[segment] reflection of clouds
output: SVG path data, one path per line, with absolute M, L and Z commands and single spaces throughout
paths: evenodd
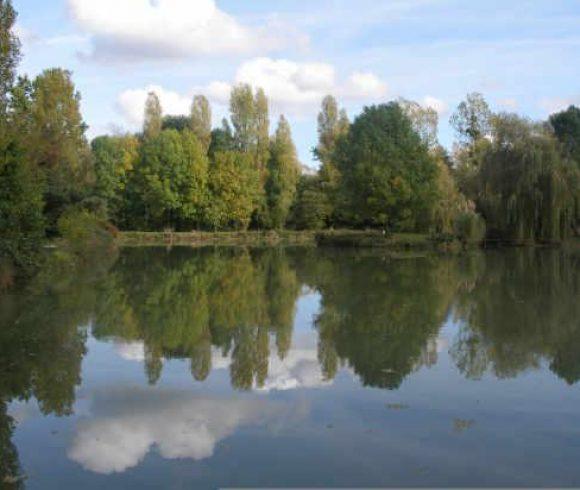
M 239 426 L 263 422 L 280 412 L 280 407 L 264 401 L 206 399 L 179 392 L 151 392 L 139 390 L 119 393 L 100 401 L 100 406 L 108 415 L 79 423 L 68 457 L 90 471 L 105 474 L 122 472 L 139 464 L 153 446 L 157 447 L 162 457 L 170 459 L 184 458 L 198 460 L 212 456 L 216 443 L 233 434 Z
M 268 362 L 268 375 L 263 386 L 260 391 L 280 391 L 304 388 L 313 388 L 331 385 L 332 381 L 325 380 L 318 359 L 318 354 L 316 346 L 316 336 L 310 335 L 304 335 L 297 339 L 294 346 L 288 353 L 284 360 L 278 358 L 275 343 L 270 344 L 270 354 Z M 221 351 L 214 349 L 212 353 L 212 369 L 229 369 L 232 362 L 231 356 L 223 356 Z
M 115 344 L 115 349 L 118 355 L 123 359 L 129 361 L 134 361 L 143 362 L 145 359 L 145 348 L 143 342 L 139 342 L 123 343 L 120 342 Z

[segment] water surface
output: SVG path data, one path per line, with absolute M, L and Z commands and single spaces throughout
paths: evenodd
M 251 487 L 525 486 L 580 486 L 580 254 L 555 250 L 506 250 L 457 256 L 389 256 L 377 251 L 286 249 L 127 249 L 78 273 L 40 278 L 26 289 L 0 296 L 0 479 L 9 488 L 190 488 Z

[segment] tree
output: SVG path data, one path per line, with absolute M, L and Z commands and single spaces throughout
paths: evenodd
M 256 208 L 260 191 L 260 176 L 255 166 L 251 155 L 232 151 L 216 153 L 209 174 L 209 199 L 205 214 L 205 219 L 207 226 L 214 230 L 223 229 L 247 229 L 250 223 L 252 215 Z
M 31 116 L 32 133 L 29 145 L 32 160 L 42 169 L 46 183 L 46 210 L 49 228 L 54 231 L 56 222 L 65 207 L 82 199 L 93 177 L 90 162 L 90 151 L 85 135 L 87 127 L 83 120 L 80 110 L 81 95 L 76 90 L 69 71 L 58 69 L 51 69 L 45 71 L 34 80 L 32 87 Z
M 323 99 L 322 103 L 321 110 L 318 116 L 318 135 L 319 141 L 317 146 L 314 150 L 314 157 L 321 162 L 321 167 L 319 172 L 320 178 L 320 183 L 324 192 L 327 202 L 328 215 L 325 220 L 330 220 L 334 212 L 335 208 L 338 207 L 337 196 L 341 175 L 339 171 L 335 160 L 337 143 L 343 138 L 347 136 L 350 126 L 347 114 L 345 110 L 339 110 L 337 101 L 333 96 L 329 95 Z
M 208 150 L 211 142 L 211 134 L 212 114 L 210 105 L 208 99 L 202 95 L 196 95 L 194 98 L 191 109 L 190 124 L 191 129 L 205 149 Z
M 554 130 L 556 136 L 562 145 L 563 145 L 565 156 L 574 160 L 580 166 L 580 108 L 572 105 L 567 110 L 551 115 L 549 121 Z
M 293 227 L 300 230 L 315 230 L 324 228 L 330 212 L 329 203 L 327 198 L 322 189 L 320 179 L 317 175 L 302 175 L 298 182 L 296 196 L 290 214 L 290 222 Z
M 143 133 L 146 139 L 156 137 L 162 132 L 163 119 L 161 103 L 158 96 L 154 92 L 150 92 L 148 95 L 145 106 Z
M 263 89 L 259 88 L 256 93 L 254 102 L 255 106 L 256 130 L 256 161 L 257 167 L 263 176 L 264 179 L 270 154 L 270 130 L 269 107 L 268 100 Z
M 107 203 L 108 216 L 117 225 L 126 224 L 126 188 L 131 174 L 139 159 L 139 142 L 137 138 L 130 135 L 125 136 L 102 136 L 93 140 L 91 145 L 96 177 L 95 194 Z
M 142 210 L 146 223 L 153 227 L 170 226 L 181 228 L 195 224 L 200 221 L 206 198 L 208 163 L 203 147 L 192 132 L 186 131 L 180 133 L 174 130 L 162 131 L 158 136 L 146 140 L 141 147 L 140 159 L 131 182 L 131 192 L 137 196 L 142 206 Z
M 43 214 L 44 203 L 43 196 L 43 185 L 41 177 L 37 169 L 27 158 L 25 153 L 16 141 L 0 150 L 0 259 L 7 259 L 21 271 L 29 273 L 36 262 L 38 251 L 44 241 L 45 233 L 45 224 Z
M 295 146 L 292 140 L 291 129 L 286 119 L 281 115 L 276 133 L 271 144 L 270 159 L 268 165 L 268 179 L 266 185 L 266 193 L 268 208 L 269 223 L 272 228 L 279 229 L 285 226 L 296 191 L 296 187 L 300 173 L 300 169 Z
M 247 84 L 240 84 L 232 89 L 230 97 L 230 108 L 231 118 L 234 130 L 234 138 L 237 150 L 244 152 L 254 152 L 256 147 L 257 141 L 256 109 L 254 98 L 251 86 Z
M 413 128 L 421 138 L 425 145 L 430 149 L 435 149 L 438 144 L 438 115 L 436 111 L 429 107 L 423 107 L 416 102 L 400 98 L 398 102 L 405 114 L 411 121 Z
M 20 60 L 20 43 L 13 31 L 17 16 L 12 4 L 11 0 L 0 0 L 0 120 L 4 121 L 8 110 L 10 93 L 15 81 L 15 75 L 17 66 Z
M 227 119 L 222 119 L 222 126 L 213 130 L 211 134 L 211 141 L 208 153 L 209 157 L 213 159 L 216 153 L 221 152 L 235 151 L 235 143 L 231 127 Z
M 191 128 L 191 121 L 189 117 L 181 115 L 168 115 L 163 117 L 162 124 L 162 130 L 174 129 L 180 132 Z
M 489 134 L 491 129 L 491 122 L 492 114 L 488 105 L 483 96 L 479 93 L 471 93 L 467 95 L 466 100 L 461 102 L 457 108 L 456 112 L 451 116 L 450 121 L 451 126 L 456 130 L 462 142 L 470 145 Z
M 436 186 L 437 168 L 426 147 L 413 129 L 411 122 L 397 103 L 393 102 L 385 105 L 366 107 L 363 112 L 352 125 L 348 136 L 339 146 L 337 152 L 339 167 L 342 177 L 340 191 L 344 201 L 342 212 L 350 224 L 357 226 L 378 226 L 407 231 L 423 229 L 428 225 L 430 210 L 436 198 Z
M 477 205 L 488 224 L 488 228 L 492 236 L 511 241 L 560 241 L 571 234 L 578 192 L 579 172 L 577 166 L 563 159 L 557 141 L 543 126 L 511 114 L 501 114 L 494 117 L 492 142 L 484 147 L 480 154 L 481 163 L 475 175 Z

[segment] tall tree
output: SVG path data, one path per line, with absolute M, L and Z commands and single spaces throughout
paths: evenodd
M 281 115 L 276 132 L 271 144 L 271 154 L 268 166 L 268 179 L 266 185 L 266 193 L 268 206 L 270 226 L 276 229 L 284 228 L 296 193 L 296 188 L 300 173 L 300 167 L 297 156 L 296 148 L 292 139 L 290 126 L 284 116 Z
M 263 89 L 259 88 L 256 93 L 255 98 L 256 138 L 256 163 L 259 171 L 264 175 L 269 158 L 270 142 L 270 130 L 269 107 L 268 100 Z
M 483 96 L 479 93 L 474 92 L 467 95 L 466 100 L 461 102 L 457 108 L 456 112 L 450 117 L 450 123 L 457 132 L 462 142 L 466 144 L 471 145 L 482 138 L 490 134 L 492 113 L 488 105 Z
M 341 175 L 339 171 L 335 160 L 337 144 L 339 140 L 347 135 L 350 127 L 350 123 L 347 114 L 345 110 L 339 110 L 337 101 L 333 96 L 329 95 L 323 99 L 320 112 L 318 116 L 318 144 L 314 151 L 314 157 L 321 162 L 321 166 L 319 174 L 320 178 L 320 184 L 327 202 L 327 207 L 329 214 L 325 220 L 330 220 L 336 207 L 338 207 L 337 197 L 338 188 L 340 184 Z
M 150 92 L 146 100 L 145 108 L 143 132 L 145 139 L 157 137 L 162 132 L 163 120 L 162 107 L 159 98 L 156 93 Z
M 202 95 L 195 95 L 191 108 L 191 129 L 205 149 L 208 150 L 211 142 L 211 138 L 212 114 L 210 104 L 207 98 Z
M 11 0 L 0 0 L 0 119 L 4 122 L 8 108 L 10 92 L 14 84 L 16 68 L 20 60 L 20 43 L 13 30 L 16 21 L 17 15 L 12 5 Z
M 247 84 L 240 84 L 232 89 L 230 100 L 230 108 L 231 118 L 234 130 L 234 137 L 237 149 L 244 152 L 252 152 L 256 150 L 257 139 L 256 110 L 254 96 L 251 86 Z
M 30 148 L 33 160 L 43 171 L 46 181 L 46 210 L 49 226 L 53 227 L 65 206 L 82 199 L 92 178 L 89 147 L 85 135 L 87 127 L 83 120 L 80 110 L 80 93 L 76 90 L 69 71 L 58 69 L 50 69 L 45 71 L 34 80 L 32 90 L 31 117 L 33 127 Z
M 437 175 L 437 168 L 425 145 L 414 130 L 410 121 L 397 103 L 367 107 L 352 125 L 347 139 L 339 147 L 339 169 L 342 175 L 340 192 L 344 197 L 344 214 L 354 226 L 386 226 L 390 228 L 408 231 L 422 229 L 429 223 L 425 222 L 436 196 L 435 180 Z

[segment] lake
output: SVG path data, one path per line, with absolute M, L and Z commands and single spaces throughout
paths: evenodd
M 62 489 L 277 487 L 504 486 L 580 486 L 580 252 L 556 250 L 497 250 L 453 256 L 390 255 L 382 251 L 296 248 L 235 249 L 124 249 L 77 272 L 53 271 L 21 290 L 0 296 L 0 479 L 7 488 Z

